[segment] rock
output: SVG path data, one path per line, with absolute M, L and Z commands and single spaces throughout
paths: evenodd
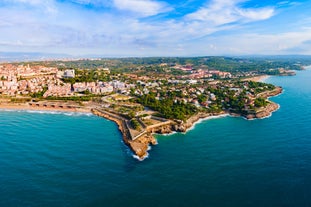
M 133 152 L 140 158 L 145 158 L 143 157 L 147 156 L 148 145 L 147 145 L 144 143 L 133 141 L 129 141 L 129 145 Z
M 279 105 L 275 103 L 271 102 L 266 106 L 266 107 L 261 110 L 254 113 L 251 113 L 244 116 L 246 119 L 263 118 L 270 116 L 272 112 L 276 111 L 279 107 Z
M 264 110 L 257 113 L 256 114 L 256 118 L 262 118 L 270 116 L 272 112 L 276 111 L 279 107 L 276 103 L 271 102 L 271 103 L 267 105 L 269 106 L 266 106 Z
M 249 114 L 245 117 L 248 119 L 254 119 L 255 117 L 255 115 L 253 114 Z

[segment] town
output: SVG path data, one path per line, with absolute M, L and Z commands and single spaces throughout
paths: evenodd
M 40 62 L 38 63 L 6 63 L 0 65 L 0 92 L 1 96 L 0 103 L 0 108 L 21 108 L 37 110 L 55 110 L 88 111 L 116 122 L 123 135 L 124 142 L 129 145 L 135 154 L 141 158 L 146 156 L 149 144 L 157 143 L 152 134 L 156 133 L 170 133 L 174 131 L 185 131 L 193 125 L 199 119 L 215 115 L 230 114 L 234 116 L 242 116 L 248 119 L 267 117 L 278 108 L 277 104 L 267 100 L 268 97 L 276 95 L 282 92 L 282 88 L 273 85 L 255 81 L 258 77 L 266 74 L 255 71 L 240 71 L 236 72 L 222 71 L 204 65 L 196 66 L 192 64 L 173 64 L 169 63 L 132 65 L 122 70 L 112 66 L 111 70 L 106 64 L 92 69 L 87 68 L 67 67 L 65 63 L 53 65 Z M 284 75 L 294 75 L 293 71 L 277 68 L 278 73 Z

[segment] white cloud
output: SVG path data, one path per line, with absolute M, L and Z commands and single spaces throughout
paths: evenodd
M 240 15 L 242 17 L 246 18 L 246 21 L 252 21 L 263 20 L 268 19 L 274 15 L 274 9 L 270 8 L 265 8 L 263 9 L 238 9 L 237 11 Z
M 132 12 L 139 14 L 143 16 L 151 16 L 166 12 L 172 9 L 166 4 L 167 3 L 157 1 L 149 0 L 114 0 L 114 4 L 116 8 L 120 10 L 124 10 Z
M 249 33 L 233 35 L 217 36 L 206 38 L 200 42 L 200 44 L 195 43 L 187 47 L 193 47 L 189 49 L 196 49 L 198 52 L 198 54 L 213 54 L 217 55 L 228 54 L 244 55 L 249 54 L 249 55 L 260 54 L 267 55 L 272 54 L 311 54 L 310 42 L 311 38 L 311 28 L 307 28 L 301 31 L 293 32 L 287 32 L 275 34 L 267 34 Z M 216 47 L 206 48 L 205 45 L 212 45 Z
M 275 34 L 250 34 L 255 25 L 247 24 L 248 29 L 240 30 L 247 23 L 268 19 L 276 13 L 275 9 L 270 7 L 256 8 L 245 8 L 241 6 L 246 0 L 215 0 L 192 13 L 178 18 L 161 17 L 141 18 L 156 15 L 172 9 L 169 5 L 160 1 L 152 0 L 75 0 L 66 1 L 45 0 L 4 0 L 9 6 L 0 7 L 0 24 L 1 28 L 0 51 L 13 50 L 22 50 L 80 54 L 87 53 L 109 55 L 145 55 L 149 56 L 174 55 L 193 55 L 228 54 L 232 53 L 243 54 L 265 54 L 275 52 L 285 52 L 295 48 L 301 48 L 306 49 L 305 42 L 311 38 L 311 29 L 299 30 L 298 26 L 295 34 L 286 32 Z M 54 8 L 54 13 L 47 13 L 48 8 Z M 269 32 L 263 27 L 259 27 L 262 33 Z M 311 23 L 307 21 L 302 25 L 307 26 Z M 84 5 L 92 5 L 91 7 Z
M 31 6 L 35 8 L 38 8 L 44 11 L 44 12 L 52 14 L 57 13 L 57 11 L 55 5 L 55 0 L 3 0 L 4 3 L 10 4 L 14 6 L 15 7 L 17 7 L 21 5 L 27 5 Z
M 33 0 L 4 0 L 4 2 L 11 3 L 24 3 L 34 5 L 38 5 L 43 3 L 41 2 L 45 2 L 47 1 Z
M 112 1 L 114 0 L 69 0 L 69 1 L 77 4 L 86 5 L 92 5 L 100 7 L 104 6 L 105 7 L 111 6 L 112 5 Z
M 246 0 L 239 0 L 235 1 L 231 0 L 214 0 L 197 11 L 186 16 L 191 20 L 197 20 L 210 23 L 216 26 L 221 25 L 232 23 L 241 22 L 245 22 L 261 20 L 268 19 L 274 15 L 274 8 L 261 8 L 247 9 L 237 6 Z

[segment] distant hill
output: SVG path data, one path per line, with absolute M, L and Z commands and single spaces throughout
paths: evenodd
M 19 52 L 0 52 L 0 62 L 11 62 L 30 61 L 51 60 L 67 58 L 71 58 L 71 56 L 66 54 L 62 54 L 44 53 L 37 53 Z

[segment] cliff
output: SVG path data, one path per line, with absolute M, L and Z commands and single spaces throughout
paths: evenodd
M 217 116 L 226 114 L 225 112 L 215 113 L 205 113 L 201 112 L 192 116 L 185 122 L 181 122 L 172 126 L 173 130 L 173 131 L 180 132 L 185 132 L 189 129 L 197 122 L 202 119 L 204 119 L 213 116 Z
M 272 112 L 276 111 L 279 107 L 279 105 L 273 102 L 270 102 L 267 106 L 262 109 L 257 111 L 254 113 L 247 114 L 245 117 L 248 119 L 264 118 L 267 117 L 271 116 Z
M 274 87 L 276 88 L 270 91 L 265 92 L 260 94 L 260 97 L 265 98 L 267 98 L 281 94 L 283 90 L 282 87 Z
M 154 133 L 163 134 L 168 134 L 174 132 L 185 132 L 193 126 L 197 122 L 202 119 L 213 116 L 217 116 L 226 114 L 228 113 L 224 111 L 219 113 L 207 113 L 201 112 L 197 114 L 192 116 L 184 122 L 179 120 L 171 120 L 163 124 L 163 125 L 146 128 L 142 135 L 137 138 L 136 137 L 132 138 L 130 131 L 129 124 L 129 120 L 123 117 L 111 112 L 99 109 L 92 109 L 93 114 L 100 116 L 115 122 L 118 126 L 123 138 L 124 143 L 130 147 L 134 154 L 138 156 L 138 158 L 142 160 L 148 156 L 149 145 L 156 145 L 157 142 L 153 135 Z M 267 106 L 248 113 L 249 114 L 243 115 L 243 116 L 248 119 L 262 118 L 270 116 L 272 112 L 276 111 L 279 107 L 279 105 L 270 101 Z M 265 98 L 278 95 L 282 92 L 282 88 L 277 86 L 274 90 L 265 92 L 260 94 L 259 96 Z M 232 114 L 238 116 L 242 116 L 241 114 Z
M 265 107 L 258 109 L 254 112 L 251 112 L 245 115 L 244 117 L 248 119 L 263 118 L 271 116 L 272 112 L 273 112 L 279 109 L 279 105 L 273 102 L 269 101 L 268 105 Z M 281 87 L 276 87 L 274 90 L 265 92 L 266 93 L 260 94 L 260 97 L 265 98 L 267 98 L 281 94 L 283 90 Z
M 156 145 L 157 143 L 157 142 L 153 135 L 149 133 L 146 134 L 140 137 L 133 141 L 129 139 L 127 143 L 130 148 L 141 160 L 148 156 L 148 150 L 150 145 Z
M 105 118 L 114 122 L 117 124 L 119 129 L 122 134 L 122 136 L 124 143 L 130 147 L 130 148 L 134 153 L 136 155 L 140 158 L 138 159 L 143 159 L 148 156 L 148 151 L 150 143 L 152 145 L 153 145 L 157 144 L 157 140 L 153 137 L 151 133 L 147 133 L 138 138 L 134 140 L 132 140 L 132 138 L 129 132 L 129 129 L 127 124 L 126 123 L 128 120 L 116 114 L 114 114 L 110 112 L 97 109 L 91 109 L 92 113 L 95 115 Z

